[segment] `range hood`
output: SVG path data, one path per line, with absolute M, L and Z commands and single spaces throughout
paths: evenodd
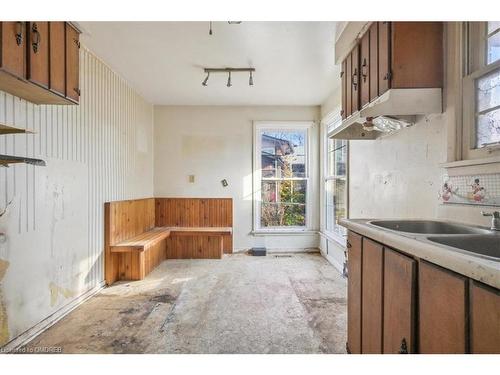
M 411 126 L 415 121 L 417 115 L 425 115 L 438 113 L 442 112 L 442 88 L 417 88 L 415 89 L 391 89 L 352 115 L 342 121 L 342 124 L 329 135 L 330 138 L 350 140 L 372 140 L 384 135 L 390 134 L 400 128 Z

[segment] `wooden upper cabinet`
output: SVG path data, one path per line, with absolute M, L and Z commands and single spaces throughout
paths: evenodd
M 346 68 L 345 72 L 346 80 L 345 88 L 346 94 L 346 117 L 350 116 L 352 113 L 352 68 L 351 60 L 352 62 L 352 56 L 350 53 L 345 60 Z
M 49 87 L 49 22 L 40 22 L 28 22 L 27 36 L 28 34 L 27 45 L 28 49 L 27 56 L 28 67 L 27 72 L 27 79 L 32 82 L 45 88 Z
M 470 305 L 471 320 L 470 329 L 471 353 L 480 354 L 500 354 L 500 291 L 474 281 L 471 288 Z
M 378 97 L 378 35 L 378 22 L 373 22 L 369 30 L 369 87 L 370 96 L 369 100 L 372 101 Z
M 360 104 L 361 108 L 368 104 L 370 100 L 370 68 L 371 64 L 370 59 L 370 30 L 368 30 L 363 36 L 361 40 L 360 49 Z
M 382 245 L 365 238 L 363 240 L 362 265 L 362 338 L 362 354 L 381 354 L 383 350 L 382 346 L 383 304 L 383 278 L 384 256 L 384 249 Z
M 391 80 L 392 76 L 391 71 L 391 42 L 390 44 L 391 36 L 391 22 L 378 22 L 378 95 L 380 96 L 384 94 L 387 90 L 391 88 Z
M 354 113 L 360 109 L 360 80 L 361 82 L 360 76 L 359 51 L 359 44 L 351 51 L 351 87 L 352 85 L 351 92 L 351 113 Z
M 66 85 L 65 56 L 65 22 L 50 22 L 49 25 L 50 42 L 49 55 L 50 66 L 49 81 L 49 86 L 50 90 L 62 96 L 65 96 Z
M 419 352 L 425 354 L 460 354 L 467 353 L 467 311 L 466 302 L 468 283 L 468 278 L 423 261 L 419 261 Z
M 26 22 L 0 22 L 0 69 L 17 77 L 26 78 Z
M 383 336 L 383 353 L 394 354 L 416 353 L 415 338 L 416 294 L 416 260 L 392 250 L 385 248 L 384 255 L 384 263 Z
M 341 97 L 342 102 L 342 106 L 341 115 L 343 119 L 345 119 L 347 114 L 346 107 L 346 81 L 347 83 L 346 76 L 346 60 L 344 60 L 341 65 L 341 74 L 340 72 L 341 78 L 341 89 L 342 99 Z
M 391 63 L 392 74 L 391 88 L 434 88 L 443 86 L 443 22 L 392 22 L 391 37 Z
M 348 305 L 348 312 L 347 347 L 349 352 L 355 354 L 361 354 L 361 336 L 362 286 L 362 237 L 355 233 L 349 231 L 347 244 L 348 258 L 347 264 L 348 270 L 348 297 L 347 301 Z
M 79 52 L 80 46 L 79 37 L 79 33 L 73 26 L 66 22 L 66 97 L 75 102 L 79 101 L 80 94 L 79 77 Z

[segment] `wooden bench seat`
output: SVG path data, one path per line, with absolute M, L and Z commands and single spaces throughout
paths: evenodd
M 118 243 L 111 246 L 111 252 L 116 253 L 134 251 L 141 251 L 145 250 L 159 242 L 167 238 L 170 234 L 170 229 L 163 227 L 155 227 L 155 228 Z

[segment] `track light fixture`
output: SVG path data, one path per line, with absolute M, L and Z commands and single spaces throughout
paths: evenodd
M 202 83 L 203 86 L 207 86 L 207 82 L 209 78 L 210 74 L 210 72 L 207 72 L 207 76 L 206 77 Z
M 203 86 L 207 86 L 207 82 L 211 73 L 228 73 L 227 87 L 231 87 L 232 85 L 232 79 L 231 74 L 234 72 L 249 72 L 249 86 L 253 86 L 254 85 L 253 80 L 253 72 L 255 72 L 255 68 L 204 68 L 204 72 L 208 74 L 207 75 L 205 79 L 203 80 L 202 84 Z

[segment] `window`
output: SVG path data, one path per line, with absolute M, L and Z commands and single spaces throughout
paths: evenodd
M 309 171 L 308 159 L 309 141 L 309 130 L 311 123 L 304 124 L 284 123 L 256 123 L 255 130 L 255 178 L 254 183 L 255 221 L 254 226 L 256 230 L 305 230 L 309 224 L 307 219 L 308 211 Z
M 339 224 L 339 219 L 347 217 L 347 155 L 348 144 L 346 140 L 330 139 L 328 135 L 336 126 L 340 125 L 341 119 L 336 117 L 327 121 L 327 126 L 324 133 L 326 145 L 325 146 L 324 183 L 324 195 L 325 203 L 324 207 L 325 213 L 324 229 L 327 234 L 334 237 L 338 237 L 343 241 L 346 234 L 346 229 Z
M 466 24 L 465 31 L 465 38 L 467 45 L 465 49 L 466 54 L 465 75 L 463 84 L 464 96 L 464 158 L 469 159 L 486 156 L 500 151 L 500 21 L 494 22 L 471 22 Z

